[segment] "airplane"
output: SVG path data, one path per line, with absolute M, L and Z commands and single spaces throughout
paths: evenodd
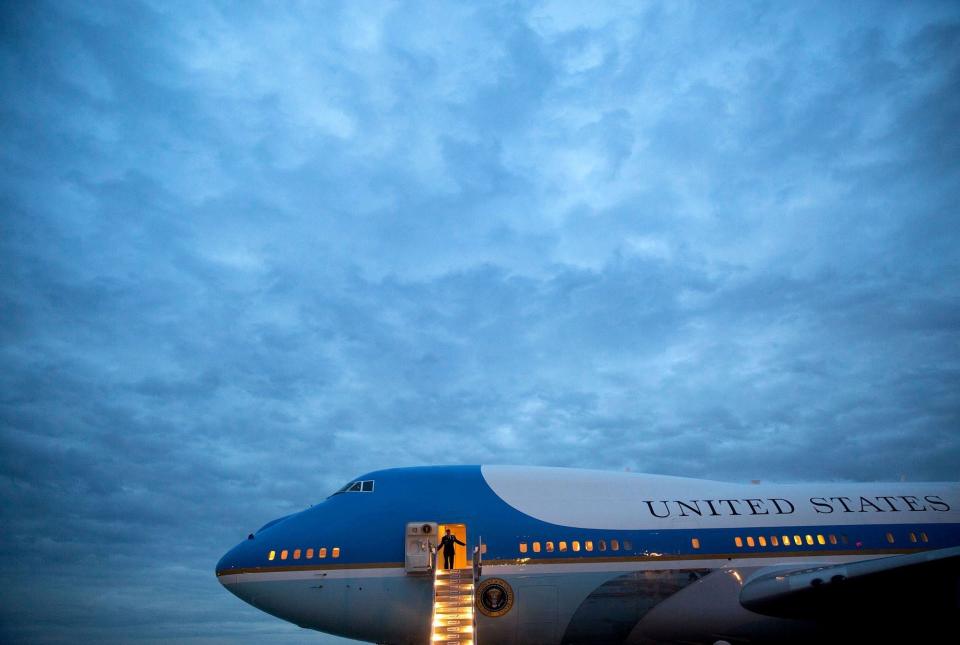
M 911 642 L 931 630 L 947 630 L 945 640 L 955 639 L 960 620 L 960 483 L 901 483 L 739 484 L 657 475 L 561 468 L 506 466 L 429 466 L 380 470 L 352 480 L 320 504 L 271 521 L 227 552 L 216 566 L 216 577 L 229 591 L 260 610 L 303 627 L 353 639 L 386 644 L 619 645 L 862 642 Z M 436 546 L 448 530 L 460 540 L 453 569 L 445 570 Z

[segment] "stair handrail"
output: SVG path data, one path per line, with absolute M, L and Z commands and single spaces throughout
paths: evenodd
M 434 544 L 429 544 L 430 558 L 430 562 L 433 569 L 431 596 L 431 614 L 428 635 L 428 643 L 432 643 L 432 639 L 434 631 L 434 624 L 436 619 L 437 587 L 437 578 L 438 574 L 437 559 L 437 550 Z
M 482 574 L 482 548 L 483 544 L 482 537 L 478 537 L 478 544 L 474 547 L 473 556 L 473 569 L 474 597 L 470 601 L 474 606 L 471 611 L 472 619 L 472 641 L 475 645 L 478 643 L 477 630 L 477 614 L 475 606 L 476 596 L 475 588 L 479 581 Z

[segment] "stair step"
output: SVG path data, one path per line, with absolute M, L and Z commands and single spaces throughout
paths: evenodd
M 475 637 L 473 604 L 474 600 L 474 582 L 471 570 L 441 570 L 436 573 L 434 585 L 433 616 L 430 645 L 441 645 L 445 643 L 451 645 L 473 645 Z

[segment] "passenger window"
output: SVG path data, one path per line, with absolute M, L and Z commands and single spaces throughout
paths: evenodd
M 602 539 L 598 541 L 600 551 L 606 551 L 607 549 L 606 541 Z
M 632 542 L 628 540 L 624 540 L 623 543 L 623 549 L 629 551 L 633 549 Z
M 774 535 L 775 536 L 771 536 L 770 541 L 772 546 L 777 547 L 775 546 L 779 546 L 778 537 Z
M 817 541 L 819 545 L 824 545 L 826 544 L 824 536 L 818 533 L 817 537 Z
M 300 559 L 301 555 L 301 549 L 295 549 L 293 555 L 293 559 Z
M 909 535 L 909 539 L 911 543 L 915 543 L 918 541 L 914 532 L 910 532 Z
M 519 544 L 519 549 L 520 553 L 527 553 L 528 548 L 527 547 L 527 543 L 523 542 L 522 542 L 520 543 Z
M 748 536 L 746 539 L 747 546 L 749 547 L 753 547 L 755 546 L 755 542 L 753 537 Z
M 743 547 L 743 541 L 741 537 L 738 536 L 734 538 L 734 542 L 736 547 L 741 548 Z
M 790 536 L 786 535 L 782 535 L 782 542 L 783 546 L 789 546 L 791 545 Z
M 829 541 L 831 545 L 836 545 L 837 543 L 837 539 L 835 535 L 830 533 L 829 537 Z
M 888 543 L 894 543 L 894 537 L 892 533 L 888 532 L 886 534 L 886 539 Z
M 539 542 L 533 542 L 532 545 L 533 548 L 533 552 L 538 553 L 541 551 L 541 543 Z
M 575 553 L 580 551 L 580 542 L 575 540 L 576 541 L 572 541 L 571 546 L 572 544 L 572 549 Z
M 928 537 L 926 533 L 925 532 L 921 532 L 920 534 L 920 538 L 922 542 L 928 542 Z
M 567 545 L 566 541 L 560 541 L 558 545 L 560 553 L 561 552 L 566 552 L 567 550 Z
M 800 536 L 798 535 L 794 535 L 794 545 L 798 546 L 802 546 L 802 541 Z
M 549 552 L 553 552 L 554 550 L 554 544 L 552 541 L 548 541 L 545 543 L 546 551 Z
M 619 542 L 617 539 L 612 539 L 610 540 L 611 550 L 614 551 L 619 551 L 620 547 Z
M 288 550 L 285 549 L 281 551 L 281 560 L 286 560 L 288 556 Z
M 314 549 L 309 547 L 306 551 L 306 559 L 312 559 L 314 555 Z
M 268 560 L 272 561 L 274 560 L 276 555 L 276 551 L 275 550 L 271 550 L 268 555 Z
M 327 549 L 326 547 L 322 547 L 321 549 L 320 547 L 318 554 L 318 558 L 326 558 L 327 556 Z
M 805 537 L 807 546 L 808 545 L 813 545 L 813 539 L 812 535 L 808 534 Z
M 765 547 L 767 546 L 767 542 L 765 537 L 760 535 L 757 539 L 760 547 Z
M 485 542 L 481 547 L 481 554 L 486 554 L 487 552 L 487 545 Z
M 691 540 L 691 544 L 693 549 L 700 549 L 700 540 L 697 538 L 692 538 Z
M 340 556 L 340 547 L 334 547 L 332 550 L 332 557 L 335 558 L 339 558 Z
M 593 551 L 593 542 L 588 540 L 584 542 L 584 546 L 586 551 L 591 552 Z

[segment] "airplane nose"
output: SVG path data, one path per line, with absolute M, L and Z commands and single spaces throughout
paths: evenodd
M 218 578 L 223 575 L 223 573 L 227 568 L 227 563 L 230 552 L 228 552 L 222 556 L 216 565 L 215 572 Z
M 238 569 L 240 565 L 239 560 L 239 552 L 243 544 L 234 547 L 224 554 L 217 563 L 215 569 L 216 576 L 221 583 L 226 586 L 234 581 L 235 575 L 228 572 Z
M 249 566 L 252 550 L 246 541 L 237 545 L 225 553 L 216 564 L 215 569 L 216 576 L 221 585 L 232 594 L 244 601 L 254 605 L 253 598 L 248 587 L 241 582 L 242 576 L 241 572 L 245 566 Z

